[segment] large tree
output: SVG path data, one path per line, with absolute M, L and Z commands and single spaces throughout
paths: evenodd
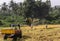
M 41 19 L 46 17 L 49 13 L 49 7 L 50 9 L 49 5 L 48 5 L 44 2 L 32 0 L 27 0 L 29 1 L 26 0 L 25 4 L 26 2 L 25 7 L 25 13 L 26 17 L 30 17 L 41 18 Z

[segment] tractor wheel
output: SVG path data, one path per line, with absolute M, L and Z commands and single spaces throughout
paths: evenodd
M 17 41 L 17 37 L 14 33 L 13 40 L 11 41 Z
M 6 33 L 4 36 L 4 40 L 7 40 L 8 36 Z
M 12 41 L 17 41 L 17 37 L 14 37 Z

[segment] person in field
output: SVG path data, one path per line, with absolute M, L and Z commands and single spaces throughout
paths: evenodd
M 19 23 L 18 26 L 20 30 L 21 25 Z
M 46 28 L 47 30 L 48 26 L 46 23 Z
M 22 38 L 22 30 L 19 28 L 21 27 L 20 24 L 16 24 L 18 25 L 14 24 L 14 26 L 18 26 L 18 29 L 15 27 L 14 31 L 15 29 L 15 34 L 9 36 L 9 38 L 13 38 L 13 40 L 11 41 L 17 41 L 17 38 L 20 38 L 18 39 Z M 13 28 L 13 25 L 12 26 Z
M 20 38 L 18 39 L 22 38 L 22 33 L 21 29 L 16 30 L 18 29 L 16 28 L 15 27 L 15 32 L 14 36 L 13 41 L 17 41 L 17 38 Z
M 31 18 L 27 18 L 26 23 L 27 21 L 27 25 L 29 25 L 32 29 L 33 27 L 33 23 L 32 25 L 33 22 Z

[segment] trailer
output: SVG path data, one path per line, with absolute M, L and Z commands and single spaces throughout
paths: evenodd
M 18 37 L 19 38 L 22 38 L 22 31 L 18 25 L 19 29 L 18 29 L 15 27 L 14 29 L 10 28 L 7 28 L 1 29 L 1 34 L 4 35 L 4 40 L 7 40 L 7 38 L 13 38 L 13 41 L 16 41 Z

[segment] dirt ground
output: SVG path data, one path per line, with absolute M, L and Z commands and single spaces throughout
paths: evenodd
M 32 30 L 29 26 L 23 27 L 21 27 L 22 32 L 23 36 L 23 38 L 19 41 L 60 41 L 60 25 L 48 25 L 48 28 L 46 30 L 46 25 L 39 25 L 37 26 L 33 26 L 33 28 Z M 3 35 L 0 34 L 0 41 L 5 41 L 3 39 Z M 12 41 L 12 39 L 8 39 L 7 41 Z

